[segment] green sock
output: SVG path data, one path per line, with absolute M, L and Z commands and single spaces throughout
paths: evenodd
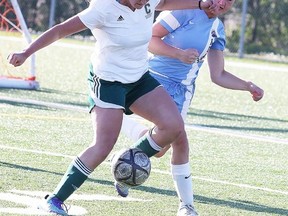
M 133 147 L 141 149 L 144 153 L 146 153 L 149 158 L 156 154 L 160 151 L 160 150 L 161 149 L 157 150 L 151 146 L 150 141 L 149 143 L 149 139 L 153 141 L 151 142 L 154 142 L 150 136 L 149 134 L 148 134 L 144 136 L 139 139 L 133 146 Z
M 88 177 L 88 176 L 91 172 L 81 161 L 79 158 L 76 158 L 70 165 L 61 180 L 57 187 L 53 192 L 54 196 L 58 197 L 63 202 L 79 188 L 85 181 Z M 80 172 L 79 168 L 80 169 L 82 170 Z

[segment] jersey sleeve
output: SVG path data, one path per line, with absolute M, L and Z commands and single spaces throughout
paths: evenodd
M 217 28 L 219 29 L 217 30 L 219 35 L 213 44 L 212 43 L 211 49 L 224 51 L 224 50 L 226 46 L 226 38 L 225 29 L 223 24 L 221 21 L 221 25 Z
M 80 19 L 87 28 L 91 29 L 100 28 L 104 23 L 104 15 L 101 11 L 102 6 L 98 3 L 103 0 L 92 0 L 88 8 L 79 13 L 78 15 Z
M 185 10 L 176 10 L 174 11 L 163 11 L 158 17 L 156 21 L 160 23 L 167 31 L 171 33 L 181 26 L 184 22 L 186 15 L 187 14 L 183 11 Z

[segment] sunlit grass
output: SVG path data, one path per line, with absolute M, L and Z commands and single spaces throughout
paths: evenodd
M 287 160 L 288 144 L 288 100 L 287 91 L 288 71 L 267 70 L 267 67 L 288 67 L 284 64 L 279 64 L 256 61 L 235 60 L 244 66 L 234 65 L 235 59 L 228 58 L 226 69 L 246 80 L 253 81 L 265 90 L 265 97 L 257 103 L 253 101 L 249 93 L 227 90 L 214 85 L 210 80 L 206 64 L 199 74 L 195 96 L 188 114 L 187 124 L 195 127 L 186 126 L 191 147 L 190 160 L 194 177 L 195 205 L 201 215 L 245 216 L 288 215 L 287 205 L 288 201 Z M 35 192 L 39 191 L 43 196 L 48 192 L 52 192 L 61 178 L 72 158 L 89 145 L 92 139 L 92 131 L 90 117 L 87 111 L 87 76 L 89 60 L 92 48 L 79 47 L 68 48 L 72 41 L 66 47 L 58 43 L 37 53 L 37 78 L 40 83 L 40 90 L 34 91 L 7 89 L 0 89 L 0 145 L 1 151 L 0 166 L 0 215 L 8 215 L 1 212 L 4 208 L 26 208 L 26 205 L 5 199 L 1 199 L 3 193 L 13 194 L 14 190 Z M 143 200 L 135 201 L 115 200 L 116 196 L 109 164 L 103 162 L 76 193 L 88 196 L 99 195 L 109 197 L 108 199 L 80 200 L 69 199 L 66 204 L 80 206 L 89 211 L 87 215 L 140 216 L 162 215 L 175 216 L 178 208 L 178 200 L 169 171 L 170 151 L 161 159 L 152 158 L 152 173 L 147 182 L 131 191 L 129 197 Z M 72 105 L 78 108 L 74 110 L 57 109 L 36 104 L 12 102 L 9 98 L 21 98 Z M 17 44 L 6 40 L 0 42 L 1 53 L 9 53 L 15 51 Z M 121 134 L 114 151 L 132 145 L 131 141 Z M 254 65 L 253 69 L 245 67 L 249 63 Z M 216 133 L 212 129 L 227 133 Z M 260 136 L 262 140 L 253 139 Z M 200 130 L 202 126 L 208 130 Z M 239 137 L 234 133 L 244 135 Z

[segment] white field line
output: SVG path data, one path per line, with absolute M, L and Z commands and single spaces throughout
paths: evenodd
M 19 103 L 24 103 L 36 105 L 40 105 L 48 107 L 57 109 L 61 109 L 73 111 L 85 112 L 88 113 L 88 108 L 86 109 L 82 107 L 78 106 L 71 105 L 67 105 L 59 103 L 48 102 L 36 100 L 30 99 L 28 99 L 14 98 L 1 95 L 0 96 L 0 100 L 9 101 Z
M 113 200 L 118 201 L 129 202 L 133 201 L 138 202 L 151 202 L 152 200 L 143 199 L 139 198 L 127 197 L 124 198 L 120 196 L 110 196 L 102 194 L 75 194 L 75 193 L 71 195 L 70 200 L 88 200 L 86 201 L 100 200 L 104 201 L 108 200 L 112 201 Z M 15 194 L 24 195 L 32 197 L 36 197 L 43 198 L 43 194 L 49 194 L 49 192 L 37 191 L 25 191 L 13 189 L 12 190 L 8 192 L 10 192 Z
M 226 181 L 210 179 L 211 178 L 206 178 L 198 176 L 194 176 L 191 178 L 205 181 L 224 185 L 228 185 L 237 187 L 249 189 L 258 190 L 271 193 L 279 194 L 288 195 L 288 191 L 274 190 L 274 189 L 259 187 L 254 186 L 246 184 L 242 184 L 234 183 Z M 49 152 L 45 151 L 41 151 L 26 149 L 14 147 L 10 147 L 2 144 L 0 144 L 0 148 L 2 149 L 6 149 L 16 151 L 32 153 L 45 155 L 52 156 L 62 157 L 71 159 L 75 157 L 75 156 L 68 155 L 57 153 Z M 166 175 L 171 175 L 171 173 L 167 171 L 164 171 L 156 169 L 152 169 L 152 173 L 153 172 Z M 110 162 L 105 161 L 102 164 L 110 165 Z
M 233 131 L 228 129 L 220 129 L 207 127 L 203 126 L 189 124 L 185 124 L 186 128 L 188 128 L 199 131 L 203 131 L 211 133 L 236 137 L 244 138 L 254 140 L 262 141 L 272 143 L 276 143 L 281 144 L 288 145 L 288 140 L 286 139 L 281 139 L 273 137 L 264 136 L 256 135 L 250 135 L 238 132 Z M 263 144 L 262 142 L 261 144 Z
M 0 202 L 0 214 L 1 215 L 5 215 L 1 213 L 8 213 L 6 215 L 10 214 L 29 215 L 52 215 L 43 210 L 38 209 L 39 203 L 41 206 L 41 202 L 43 202 L 43 194 L 49 194 L 49 192 L 39 191 L 22 191 L 13 189 L 13 190 L 4 193 L 0 192 L 0 201 L 4 201 L 14 203 L 16 207 L 2 207 Z M 70 198 L 71 200 L 100 201 L 109 201 L 132 202 L 150 202 L 153 200 L 147 200 L 129 197 L 128 198 L 124 198 L 117 196 L 110 196 L 99 194 L 83 194 L 79 195 L 74 193 Z M 69 215 L 87 215 L 87 210 L 82 207 L 73 205 L 69 205 Z
M 281 139 L 273 137 L 262 136 L 256 135 L 250 135 L 226 129 L 226 130 L 222 129 L 212 128 L 207 127 L 188 124 L 186 124 L 186 128 L 195 130 L 199 131 L 203 131 L 211 133 L 229 136 L 235 137 L 239 137 L 254 140 L 262 141 L 271 143 L 275 143 L 288 145 L 288 140 L 286 139 Z M 14 98 L 0 95 L 0 100 L 5 100 L 13 102 L 22 103 L 26 103 L 36 105 L 40 105 L 53 108 L 74 111 L 84 112 L 88 113 L 88 108 L 85 108 L 78 106 L 71 105 L 67 105 L 59 103 L 48 102 L 30 99 L 26 99 Z M 140 118 L 136 116 L 131 116 L 134 118 L 140 119 Z
M 283 72 L 288 72 L 288 67 L 282 66 L 275 66 L 275 67 L 264 65 L 265 66 L 258 64 L 246 63 L 238 62 L 226 61 L 226 66 L 230 66 L 243 68 L 250 69 L 256 69 L 264 71 Z M 57 41 L 57 42 L 54 43 L 53 46 L 63 47 L 67 48 L 78 49 L 91 50 L 92 53 L 94 47 L 93 43 L 91 46 L 85 45 L 74 44 Z M 0 36 L 1 41 L 2 40 L 15 41 L 19 41 L 23 40 L 23 39 L 16 37 L 14 37 Z M 205 65 L 207 62 L 208 61 L 205 61 Z
M 256 70 L 262 69 L 260 70 L 265 71 L 282 72 L 288 72 L 288 67 L 277 66 L 271 67 L 273 66 L 261 65 L 248 63 L 238 62 L 226 61 L 225 65 L 228 66 L 236 67 L 246 69 L 258 69 Z
M 227 182 L 229 181 L 216 180 L 208 178 L 206 178 L 198 176 L 192 176 L 193 179 L 196 179 L 209 182 L 222 184 L 225 185 L 229 185 L 238 187 L 243 188 L 251 189 L 255 190 L 259 190 L 267 192 L 276 193 L 286 195 L 288 195 L 288 191 L 274 190 L 274 189 L 259 187 L 254 186 L 246 184 L 242 184 Z M 154 169 L 153 171 L 157 173 L 165 174 L 170 175 L 171 175 L 170 172 Z

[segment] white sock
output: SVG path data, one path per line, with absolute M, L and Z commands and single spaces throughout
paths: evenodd
M 192 179 L 192 175 L 190 170 L 190 166 L 189 161 L 188 163 L 179 165 L 175 165 L 171 164 L 171 170 L 176 191 L 180 200 L 182 205 L 193 205 L 194 199 L 193 194 Z
M 135 121 L 131 118 L 125 115 L 123 115 L 123 118 L 121 132 L 122 132 L 129 138 L 134 142 L 138 140 L 143 132 L 148 130 L 149 129 L 145 126 L 141 124 L 136 121 Z

